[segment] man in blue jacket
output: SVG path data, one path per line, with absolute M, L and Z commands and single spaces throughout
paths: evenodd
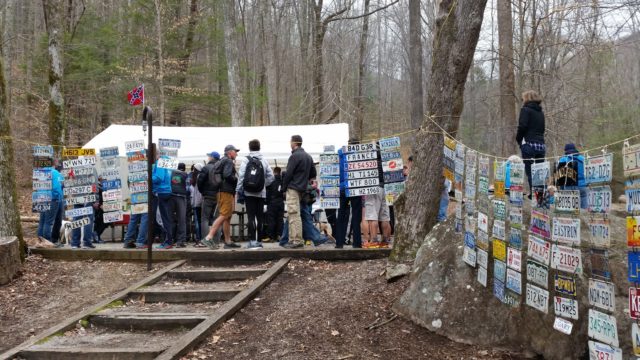
M 163 243 L 156 248 L 160 249 L 171 249 L 174 245 L 172 230 L 173 228 L 173 219 L 170 213 L 171 199 L 171 173 L 172 173 L 171 169 L 161 168 L 157 166 L 157 160 L 153 167 L 152 174 L 152 178 L 154 194 L 156 196 L 160 213 L 162 224 L 165 234 L 165 239 Z

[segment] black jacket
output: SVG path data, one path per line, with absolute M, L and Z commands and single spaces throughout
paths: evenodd
M 529 143 L 539 143 L 544 144 L 545 120 L 544 114 L 539 102 L 528 102 L 523 105 L 520 112 L 519 121 L 516 138 L 518 145 L 521 145 L 523 139 Z
M 267 204 L 270 206 L 274 206 L 278 207 L 280 206 L 284 206 L 284 195 L 283 197 L 284 189 L 282 186 L 282 175 L 275 175 L 275 179 L 270 185 L 266 187 L 267 197 Z
M 213 184 L 209 180 L 209 171 L 213 171 L 212 170 L 216 162 L 220 160 L 214 159 L 203 167 L 202 170 L 198 176 L 197 181 L 197 185 L 198 189 L 203 196 L 212 197 L 216 198 L 218 190 L 213 188 Z
M 172 195 L 184 197 L 188 197 L 189 194 L 187 190 L 187 173 L 183 171 L 179 170 L 172 170 L 171 177 L 171 187 Z
M 218 171 L 222 176 L 222 183 L 218 191 L 233 194 L 235 194 L 238 180 L 235 166 L 233 162 L 230 158 L 224 157 L 220 160 L 221 162 L 218 166 Z
M 313 165 L 313 160 L 311 156 L 305 152 L 303 148 L 300 147 L 292 151 L 292 155 L 288 159 L 287 169 L 283 179 L 283 189 L 287 190 L 290 189 L 296 190 L 301 192 L 306 190 L 309 179 L 310 172 Z

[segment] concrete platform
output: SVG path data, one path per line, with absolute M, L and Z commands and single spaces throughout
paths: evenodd
M 198 261 L 266 261 L 277 260 L 285 257 L 318 260 L 363 260 L 385 258 L 389 256 L 391 249 L 354 249 L 347 245 L 342 249 L 335 249 L 333 245 L 308 246 L 298 249 L 285 249 L 274 243 L 265 243 L 263 249 L 246 249 L 246 243 L 239 243 L 243 247 L 239 249 L 227 249 L 211 250 L 207 248 L 196 248 L 192 247 L 171 249 L 167 250 L 153 249 L 153 261 L 167 261 L 184 259 Z M 147 250 L 129 249 L 124 249 L 121 243 L 108 243 L 106 244 L 97 244 L 95 249 L 72 249 L 67 245 L 61 248 L 39 249 L 31 249 L 32 253 L 41 255 L 47 258 L 63 260 L 109 260 L 132 261 L 147 261 Z

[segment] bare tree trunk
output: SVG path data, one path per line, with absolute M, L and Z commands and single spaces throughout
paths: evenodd
M 411 103 L 411 128 L 416 129 L 422 124 L 424 115 L 423 92 L 422 81 L 423 83 L 422 63 L 423 65 L 422 50 L 421 9 L 420 0 L 409 0 L 409 59 L 411 95 L 410 99 Z
M 53 0 L 43 0 L 43 6 L 46 28 L 48 36 L 49 88 L 50 97 L 49 104 L 49 141 L 53 144 L 56 155 L 59 155 L 60 150 L 63 143 L 65 134 L 64 99 L 61 86 L 63 75 L 63 63 L 61 47 L 62 29 L 62 15 L 61 2 Z
M 517 97 L 515 93 L 515 79 L 513 61 L 513 25 L 511 5 L 511 0 L 497 0 L 499 50 L 500 94 L 500 113 L 502 133 L 505 139 L 509 139 L 509 141 L 501 141 L 501 155 L 506 157 L 517 152 L 515 142 L 510 140 L 515 139 L 517 122 L 516 117 L 516 107 Z
M 166 125 L 165 120 L 165 105 L 164 82 L 164 68 L 163 49 L 162 40 L 161 11 L 160 0 L 155 0 L 156 20 L 156 35 L 157 45 L 158 67 L 158 71 L 157 78 L 160 96 L 159 120 L 162 125 Z
M 274 7 L 272 15 L 269 1 L 261 1 L 263 24 L 263 37 L 266 51 L 263 55 L 265 60 L 267 91 L 267 101 L 269 125 L 279 125 L 280 123 L 278 91 L 279 93 L 278 64 L 279 62 L 277 29 L 278 29 L 276 18 L 278 18 L 277 9 Z
M 364 98 L 363 90 L 365 79 L 365 71 L 369 21 L 369 16 L 364 16 L 363 21 L 362 30 L 360 36 L 359 55 L 358 76 L 357 91 L 355 100 L 356 114 L 356 123 L 353 129 L 353 135 L 357 137 L 358 141 L 364 139 L 364 107 L 363 96 Z M 365 0 L 363 13 L 365 14 L 369 12 L 370 0 Z
M 16 186 L 16 178 L 12 137 L 10 125 L 10 111 L 8 103 L 7 91 L 4 74 L 4 58 L 0 56 L 0 185 L 0 223 L 0 237 L 17 236 L 20 242 L 20 253 L 23 258 L 26 252 L 26 245 L 24 242 L 20 220 L 20 215 L 17 204 L 18 200 Z M 2 53 L 3 38 L 0 33 L 0 54 Z
M 193 41 L 198 18 L 198 0 L 191 0 L 190 3 L 189 19 L 185 39 L 183 51 L 178 60 L 178 77 L 176 83 L 178 89 L 185 87 L 187 80 L 187 73 L 189 69 L 190 61 L 193 49 Z M 172 112 L 170 122 L 178 126 L 183 126 L 183 114 L 185 107 L 182 103 L 178 103 Z
M 439 4 L 433 46 L 433 58 L 431 72 L 431 80 L 427 93 L 427 103 L 428 115 L 441 127 L 450 134 L 456 134 L 459 126 L 459 118 L 462 112 L 464 91 L 467 75 L 472 64 L 487 0 L 442 0 Z M 442 133 L 431 133 L 440 130 L 428 119 L 424 119 L 423 128 L 427 131 L 421 131 L 416 135 L 414 163 L 407 185 L 406 192 L 397 204 L 397 219 L 395 243 L 390 260 L 401 261 L 413 259 L 417 250 L 427 234 L 436 222 L 441 193 L 443 188 L 443 151 L 444 141 Z
M 233 127 L 244 126 L 245 122 L 245 104 L 241 89 L 242 85 L 240 76 L 238 44 L 239 40 L 236 35 L 235 16 L 235 0 L 223 0 L 223 6 L 224 10 L 223 18 L 224 44 L 227 66 L 229 93 L 229 98 L 231 114 L 231 124 Z

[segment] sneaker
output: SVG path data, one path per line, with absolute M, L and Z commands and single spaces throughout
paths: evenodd
M 99 238 L 95 238 L 93 242 L 99 244 L 104 244 L 105 242 L 105 241 Z
M 225 243 L 224 245 L 225 250 L 226 249 L 241 248 L 241 246 L 233 242 L 229 243 Z
M 328 240 L 327 237 L 323 236 L 319 241 L 315 242 L 314 241 L 314 246 L 318 247 L 319 246 L 323 245 L 323 244 L 327 243 Z
M 208 247 L 200 241 L 198 243 L 197 241 L 194 245 L 194 247 L 199 248 L 203 248 Z
M 264 247 L 260 241 L 250 241 L 247 247 L 247 249 L 259 249 Z
M 390 242 L 388 241 L 384 241 L 380 242 L 378 247 L 381 248 L 389 248 L 390 246 Z
M 84 246 L 83 244 L 83 249 L 95 249 L 96 247 L 92 244 L 85 244 Z
M 136 248 L 136 245 L 132 242 L 128 242 L 123 245 L 123 248 L 128 249 L 132 249 Z
M 286 244 L 283 247 L 287 249 L 296 249 L 304 247 L 304 244 L 300 242 L 296 243 L 292 243 L 290 242 Z
M 202 244 L 203 244 L 207 247 L 212 250 L 218 249 L 219 247 L 219 245 L 212 240 L 214 239 L 210 239 L 206 238 L 202 240 Z
M 70 246 L 72 247 L 70 248 L 75 250 L 76 249 L 80 249 L 80 246 Z
M 311 246 L 312 242 L 311 240 L 305 240 L 304 245 L 309 246 Z
M 185 248 L 188 246 L 184 243 L 178 243 L 174 246 L 177 248 Z
M 135 247 L 137 249 L 148 249 L 149 247 L 149 245 L 145 244 L 136 244 Z
M 273 241 L 270 237 L 266 237 L 262 239 L 261 242 L 266 243 L 274 242 Z
M 57 248 L 63 248 L 64 246 L 64 244 L 60 242 L 56 242 L 58 243 L 54 243 L 54 247 Z
M 155 249 L 164 249 L 166 250 L 171 249 L 173 248 L 173 244 L 164 243 L 155 247 L 157 248 Z

